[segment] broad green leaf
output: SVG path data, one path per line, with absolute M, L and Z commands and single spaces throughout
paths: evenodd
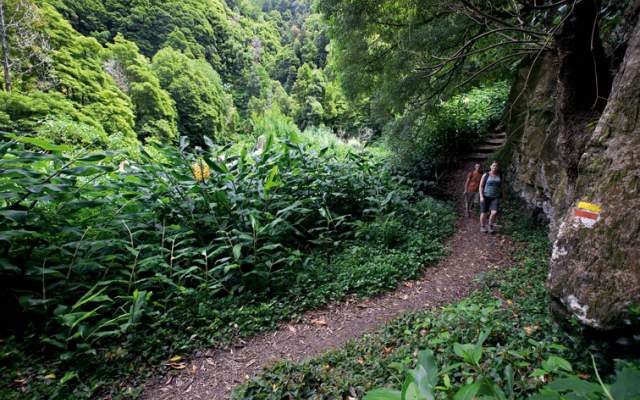
M 92 302 L 112 302 L 113 300 L 107 295 L 101 295 L 108 287 L 104 287 L 96 292 L 94 294 L 93 290 L 97 288 L 97 285 L 95 285 L 76 302 L 72 307 L 72 309 L 76 309 L 80 307 L 85 304 Z
M 420 392 L 417 384 L 413 378 L 409 376 L 405 381 L 402 388 L 401 395 L 402 400 L 427 400 L 419 394 Z
M 129 312 L 129 324 L 134 324 L 138 322 L 142 316 L 144 307 L 146 303 L 151 297 L 151 293 L 146 291 L 140 291 L 137 289 L 135 289 L 132 298 L 132 303 Z
M 104 159 L 108 156 L 107 155 L 103 153 L 96 153 L 78 158 L 77 161 L 88 162 L 92 162 L 99 161 Z
M 402 400 L 400 391 L 387 389 L 375 389 L 367 392 L 363 398 L 363 400 Z
M 19 210 L 0 210 L 0 215 L 10 220 L 20 224 L 24 224 L 26 221 L 28 213 L 27 211 Z
M 19 136 L 14 134 L 5 134 L 5 136 L 14 140 L 18 142 L 23 143 L 30 144 L 38 147 L 44 150 L 51 151 L 72 151 L 74 147 L 67 145 L 57 145 L 49 142 L 44 139 L 36 137 L 23 136 Z
M 240 266 L 237 264 L 226 264 L 224 267 L 224 273 L 226 274 L 231 271 L 239 268 Z
M 225 164 L 223 163 L 218 163 L 208 157 L 204 157 L 203 159 L 208 166 L 215 171 L 221 174 L 225 174 L 229 172 Z
M 437 365 L 433 351 L 429 350 L 423 350 L 418 353 L 418 365 L 422 366 L 426 373 L 426 379 L 431 387 L 435 387 L 438 382 L 438 369 Z
M 513 389 L 514 387 L 514 374 L 512 366 L 509 363 L 504 369 L 504 379 L 506 383 L 506 394 L 509 400 L 515 399 L 514 398 L 515 394 Z
M 479 391 L 481 386 L 479 382 L 474 382 L 474 383 L 466 385 L 459 389 L 454 396 L 454 400 L 474 400 Z
M 563 370 L 567 372 L 571 372 L 572 370 L 571 364 L 566 360 L 560 357 L 556 356 L 551 356 L 542 362 L 542 368 L 547 371 L 551 372 L 555 372 L 559 370 Z
M 69 371 L 64 374 L 64 376 L 60 379 L 60 383 L 63 384 L 74 379 L 78 379 L 79 377 L 77 372 L 73 371 Z
M 640 399 L 640 370 L 636 369 L 629 365 L 625 365 L 621 370 L 617 371 L 615 381 L 610 388 L 610 392 L 613 398 L 617 400 L 635 400 Z
M 8 259 L 4 258 L 0 258 L 0 273 L 20 273 L 21 269 L 15 265 L 11 263 Z
M 233 252 L 234 257 L 236 260 L 240 260 L 242 253 L 242 244 L 237 244 L 235 245 L 234 245 L 232 250 Z
M 602 388 L 597 384 L 582 380 L 574 376 L 571 376 L 566 378 L 560 378 L 556 379 L 546 386 L 548 388 L 560 392 L 572 392 L 576 394 L 584 395 L 601 394 L 603 393 Z
M 99 166 L 92 165 L 90 166 L 82 167 L 68 168 L 62 171 L 64 173 L 68 175 L 83 176 L 90 176 L 104 173 L 109 171 L 112 169 L 108 168 Z

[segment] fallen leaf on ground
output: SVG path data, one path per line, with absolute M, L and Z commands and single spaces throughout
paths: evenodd
M 53 380 L 51 379 L 56 379 L 56 375 L 52 373 L 50 374 L 49 374 L 44 377 L 46 379 L 48 379 Z
M 182 356 L 178 355 L 176 355 L 174 356 L 169 359 L 169 362 L 178 362 L 178 361 L 182 360 Z
M 313 319 L 310 321 L 313 325 L 322 326 L 326 326 L 327 324 L 327 323 L 324 317 L 322 317 L 317 319 Z

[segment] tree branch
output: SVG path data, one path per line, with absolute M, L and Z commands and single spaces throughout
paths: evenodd
M 476 72 L 467 79 L 454 87 L 454 91 L 455 90 L 463 86 L 472 81 L 477 77 L 485 72 L 494 68 L 503 62 L 511 58 L 520 57 L 530 54 L 530 52 L 519 52 L 517 53 L 513 53 L 503 57 L 489 64 Z

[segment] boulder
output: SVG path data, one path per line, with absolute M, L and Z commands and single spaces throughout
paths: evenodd
M 606 331 L 628 326 L 630 306 L 640 304 L 640 25 L 637 17 L 640 1 L 634 1 L 627 14 L 626 50 L 612 71 L 599 41 L 592 41 L 590 32 L 594 25 L 594 9 L 590 9 L 590 2 L 582 2 L 582 7 L 557 36 L 553 50 L 539 55 L 520 70 L 510 96 L 510 107 L 505 115 L 508 138 L 505 154 L 512 189 L 532 207 L 541 210 L 550 222 L 550 235 L 553 245 L 547 286 L 552 300 L 552 309 L 556 315 L 565 318 L 572 316 L 587 326 Z
M 551 296 L 567 310 L 585 324 L 595 328 L 607 330 L 619 327 L 625 323 L 627 310 L 631 304 L 640 304 L 640 22 L 631 36 L 623 62 L 615 78 L 606 107 L 592 132 L 587 133 L 588 143 L 579 161 L 577 178 L 572 191 L 571 206 L 558 217 L 558 228 L 554 243 L 548 284 Z

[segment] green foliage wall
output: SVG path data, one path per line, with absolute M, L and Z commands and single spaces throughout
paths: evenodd
M 140 138 L 155 137 L 165 144 L 176 140 L 178 135 L 176 121 L 177 117 L 174 102 L 169 93 L 161 88 L 159 79 L 152 70 L 149 62 L 144 56 L 140 55 L 139 50 L 135 43 L 126 40 L 121 35 L 117 35 L 113 43 L 108 45 L 104 53 L 105 67 L 114 78 L 121 89 L 131 97 L 134 107 L 136 121 L 135 129 Z
M 82 34 L 94 36 L 105 45 L 118 40 L 118 34 L 136 44 L 144 55 L 154 57 L 162 48 L 169 47 L 178 50 L 189 58 L 206 60 L 221 77 L 226 92 L 230 94 L 238 111 L 244 116 L 263 112 L 275 104 L 287 115 L 294 116 L 301 127 L 311 124 L 332 123 L 341 108 L 332 104 L 328 105 L 329 113 L 324 115 L 326 106 L 324 97 L 314 95 L 315 99 L 288 98 L 297 79 L 298 70 L 304 63 L 321 76 L 327 61 L 329 39 L 326 33 L 326 27 L 319 14 L 312 14 L 310 2 L 293 0 L 258 2 L 213 0 L 199 1 L 194 0 L 182 1 L 171 0 L 162 2 L 94 0 L 90 2 L 75 0 L 50 0 Z M 161 131 L 155 136 L 172 137 L 170 115 L 156 107 L 163 102 L 158 99 L 153 107 L 158 120 L 148 125 L 146 116 L 140 116 L 140 109 L 136 104 L 136 129 L 141 137 L 152 135 L 152 130 Z M 181 119 L 178 124 L 179 131 L 191 124 Z M 176 104 L 185 99 L 183 94 L 179 100 L 175 89 L 172 95 Z M 197 124 L 184 133 L 193 137 Z M 336 84 L 329 99 L 335 103 Z M 323 76 L 320 91 L 327 83 Z M 210 107 L 217 108 L 215 102 Z
M 163 49 L 156 54 L 153 60 L 152 69 L 157 75 L 162 87 L 168 91 L 176 103 L 179 130 L 190 139 L 193 144 L 203 145 L 203 135 L 211 136 L 221 141 L 224 131 L 232 131 L 235 123 L 236 114 L 230 97 L 225 94 L 220 77 L 207 62 L 201 59 L 192 59 L 180 52 L 169 47 Z
M 204 58 L 221 74 L 225 81 L 237 84 L 245 65 L 251 62 L 251 55 L 245 43 L 245 35 L 237 17 L 222 0 L 174 0 L 149 2 L 142 0 L 124 1 L 120 0 L 114 1 L 95 0 L 90 2 L 82 0 L 58 0 L 54 3 L 81 33 L 94 36 L 104 43 L 111 41 L 119 33 L 139 46 L 144 55 L 151 57 L 163 47 L 170 46 L 180 49 L 190 56 L 198 58 Z
M 50 65 L 45 75 L 24 75 L 13 92 L 0 94 L 0 111 L 3 129 L 19 129 L 29 131 L 41 130 L 49 124 L 58 124 L 62 121 L 67 124 L 80 124 L 80 128 L 90 129 L 93 133 L 90 138 L 81 138 L 77 140 L 63 136 L 54 138 L 62 143 L 67 141 L 113 148 L 131 148 L 137 144 L 136 138 L 133 105 L 129 97 L 120 90 L 113 79 L 103 68 L 102 47 L 95 39 L 79 35 L 54 8 L 46 4 L 42 4 L 39 10 L 43 26 L 35 27 L 48 36 Z

